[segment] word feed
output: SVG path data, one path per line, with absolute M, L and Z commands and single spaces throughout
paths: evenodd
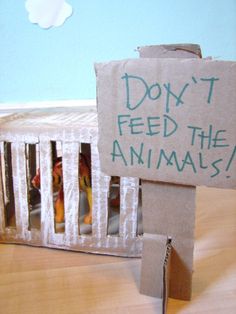
M 222 98 L 220 104 L 218 92 L 222 83 L 220 76 L 211 75 L 203 76 L 189 75 L 184 83 L 180 84 L 174 81 L 162 82 L 157 81 L 150 83 L 144 76 L 125 73 L 119 77 L 123 84 L 123 100 L 119 107 L 120 112 L 115 116 L 116 133 L 112 141 L 110 149 L 111 162 L 125 168 L 134 167 L 138 169 L 147 169 L 157 173 L 172 168 L 175 173 L 199 176 L 205 173 L 207 180 L 213 180 L 222 175 L 226 179 L 231 178 L 236 158 L 236 143 L 232 141 L 232 130 L 228 130 L 228 120 L 223 121 L 224 127 L 218 125 L 219 118 L 213 120 L 216 108 L 224 105 Z M 188 119 L 183 115 L 196 108 L 201 104 L 202 113 L 197 108 L 198 119 L 194 122 L 189 123 Z M 203 115 L 205 106 L 208 116 Z M 206 120 L 209 115 L 209 122 Z

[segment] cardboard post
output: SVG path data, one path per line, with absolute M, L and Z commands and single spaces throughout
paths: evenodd
M 175 185 L 142 180 L 143 214 L 143 227 L 144 233 L 151 234 L 158 234 L 171 237 L 172 241 L 171 271 L 170 278 L 165 279 L 169 282 L 170 287 L 168 291 L 170 297 L 186 300 L 191 299 L 192 283 L 193 260 L 194 238 L 195 204 L 195 188 L 179 185 Z M 138 47 L 140 57 L 157 58 L 196 58 L 201 57 L 201 51 L 199 45 L 187 44 L 178 44 L 174 45 L 167 45 Z M 163 254 L 159 248 L 157 251 L 144 249 L 142 257 L 142 274 L 141 279 L 140 292 L 152 296 L 154 290 L 152 282 L 157 280 L 157 285 L 161 286 L 161 281 L 155 273 L 157 269 L 161 270 L 164 263 L 157 263 L 155 266 L 155 260 L 154 256 Z M 148 246 L 148 241 L 153 241 L 147 236 L 143 245 Z M 149 264 L 144 261 L 148 258 Z M 147 285 L 150 289 L 144 289 Z M 165 294 L 166 298 L 168 298 L 168 294 Z M 145 257 L 146 253 L 149 257 Z M 155 271 L 152 269 L 156 267 Z

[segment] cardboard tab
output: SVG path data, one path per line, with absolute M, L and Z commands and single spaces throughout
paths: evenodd
M 170 254 L 171 249 L 171 245 L 170 240 L 166 236 L 154 234 L 144 234 L 143 239 L 143 246 L 142 261 L 141 272 L 140 293 L 148 295 L 154 297 L 162 299 L 162 313 L 166 313 L 167 302 L 168 300 L 169 276 Z M 152 252 L 152 254 L 149 253 Z
M 201 58 L 201 50 L 199 45 L 195 44 L 171 44 L 169 45 L 158 45 L 146 46 L 138 47 L 139 56 L 143 58 L 196 58 Z

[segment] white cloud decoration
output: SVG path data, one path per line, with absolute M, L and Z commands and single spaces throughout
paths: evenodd
M 29 14 L 29 19 L 31 23 L 33 23 L 37 24 L 41 27 L 46 29 L 54 26 L 55 27 L 62 25 L 65 21 L 66 19 L 72 15 L 72 6 L 68 4 L 65 0 L 27 0 L 25 3 L 25 7 Z

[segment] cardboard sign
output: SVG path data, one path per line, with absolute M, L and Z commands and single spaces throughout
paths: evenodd
M 226 188 L 236 188 L 236 62 L 203 60 L 199 59 L 166 59 L 145 58 L 110 62 L 96 65 L 99 130 L 99 140 L 98 145 L 100 156 L 102 171 L 110 175 L 129 176 L 158 181 L 190 185 L 202 185 Z

